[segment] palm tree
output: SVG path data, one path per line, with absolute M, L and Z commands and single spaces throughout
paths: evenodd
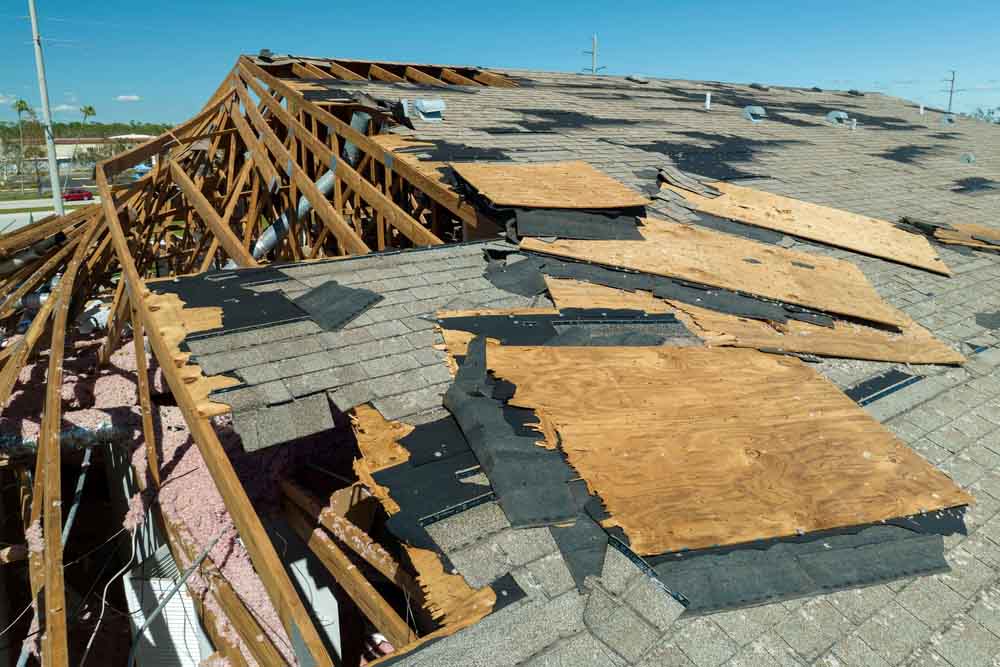
M 17 171 L 22 195 L 24 191 L 24 184 L 22 171 L 23 169 L 24 145 L 24 139 L 22 117 L 23 114 L 28 113 L 29 115 L 33 113 L 29 104 L 24 99 L 17 99 L 12 106 L 13 110 L 18 114 L 18 123 L 20 142 L 20 151 L 18 161 L 18 169 Z
M 84 105 L 79 110 L 83 117 L 83 124 L 85 125 L 89 117 L 96 115 L 96 111 L 92 105 Z M 69 184 L 70 174 L 75 163 L 75 158 L 78 144 L 74 144 L 70 164 L 67 169 L 65 179 L 64 188 L 68 188 Z M 85 133 L 85 126 L 84 128 L 84 135 Z

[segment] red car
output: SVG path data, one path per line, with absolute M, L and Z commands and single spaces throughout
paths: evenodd
M 93 200 L 94 196 L 90 191 L 82 188 L 70 188 L 62 192 L 62 199 L 65 201 L 86 201 Z

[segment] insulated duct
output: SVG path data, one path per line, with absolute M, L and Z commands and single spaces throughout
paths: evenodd
M 28 264 L 42 258 L 46 252 L 55 246 L 62 243 L 66 240 L 66 235 L 60 232 L 47 239 L 42 240 L 37 243 L 7 259 L 0 261 L 0 278 L 9 275 Z
M 290 228 L 286 211 L 279 218 L 261 234 L 252 251 L 252 255 L 255 260 L 259 260 L 278 245 L 285 238 Z M 331 159 L 333 168 L 322 175 L 315 183 L 321 194 L 326 197 L 333 189 L 336 180 L 335 175 L 336 161 L 338 157 L 334 155 Z M 355 111 L 352 116 L 351 127 L 361 133 L 367 133 L 371 115 L 365 112 Z M 361 153 L 359 148 L 349 141 L 344 143 L 343 154 L 348 163 L 354 166 L 360 161 Z M 305 196 L 301 196 L 297 205 L 297 219 L 302 219 L 312 211 L 313 205 Z M 236 263 L 232 259 L 225 265 L 226 269 L 236 268 Z
M 283 240 L 289 231 L 289 222 L 287 212 L 281 214 L 277 221 L 270 226 L 261 234 L 252 251 L 252 256 L 258 260 L 263 257 Z M 335 181 L 335 172 L 331 170 L 325 173 L 316 181 L 315 185 L 323 196 L 327 196 L 333 188 Z M 304 196 L 300 196 L 297 206 L 297 219 L 302 219 L 310 213 L 313 207 L 311 202 Z M 231 260 L 227 267 L 234 264 Z

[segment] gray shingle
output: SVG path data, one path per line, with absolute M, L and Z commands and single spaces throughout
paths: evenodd
M 361 363 L 362 368 L 368 377 L 376 378 L 392 374 L 396 374 L 419 367 L 420 365 L 416 359 L 409 353 L 403 353 L 401 354 L 391 355 L 368 360 Z
M 356 406 L 370 402 L 373 398 L 373 394 L 367 381 L 363 381 L 357 382 L 337 388 L 329 392 L 328 395 L 331 401 L 340 411 L 345 413 Z
M 296 398 L 364 380 L 367 376 L 360 364 L 354 364 L 324 369 L 284 379 L 284 384 L 290 394 Z
M 443 394 L 448 389 L 446 384 L 427 386 L 414 391 L 385 398 L 380 397 L 372 403 L 386 419 L 400 419 L 410 415 L 417 414 L 441 407 Z

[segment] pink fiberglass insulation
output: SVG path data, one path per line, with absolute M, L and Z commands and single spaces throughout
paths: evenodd
M 28 527 L 25 531 L 25 536 L 26 542 L 29 552 L 36 553 L 42 553 L 44 550 L 44 541 L 43 532 L 40 519 L 35 519 Z
M 235 527 L 178 407 L 154 403 L 154 419 L 158 424 L 162 486 L 157 501 L 163 514 L 180 527 L 196 553 L 222 534 L 209 556 L 248 607 L 268 637 L 291 665 L 297 664 L 291 646 L 278 615 L 237 534 Z M 134 345 L 129 341 L 113 354 L 107 367 L 94 371 L 100 338 L 68 346 L 64 366 L 62 429 L 64 436 L 113 428 L 114 441 L 130 446 L 134 466 L 141 479 L 148 476 L 137 388 Z M 319 438 L 287 447 L 275 447 L 250 454 L 245 453 L 228 415 L 214 420 L 219 439 L 257 512 L 264 513 L 280 507 L 276 480 L 289 473 L 304 460 L 315 460 L 321 449 L 331 446 Z M 39 401 L 47 370 L 47 356 L 42 356 L 22 370 L 10 401 L 0 415 L 0 435 L 7 441 L 36 442 L 40 431 L 41 408 Z M 239 648 L 251 666 L 256 664 L 211 594 L 205 600 L 221 627 L 216 629 Z M 162 374 L 150 356 L 151 391 L 155 395 L 167 391 Z M 189 584 L 204 591 L 208 583 L 196 574 L 189 579 Z M 138 518 L 141 499 L 129 504 L 132 522 Z

